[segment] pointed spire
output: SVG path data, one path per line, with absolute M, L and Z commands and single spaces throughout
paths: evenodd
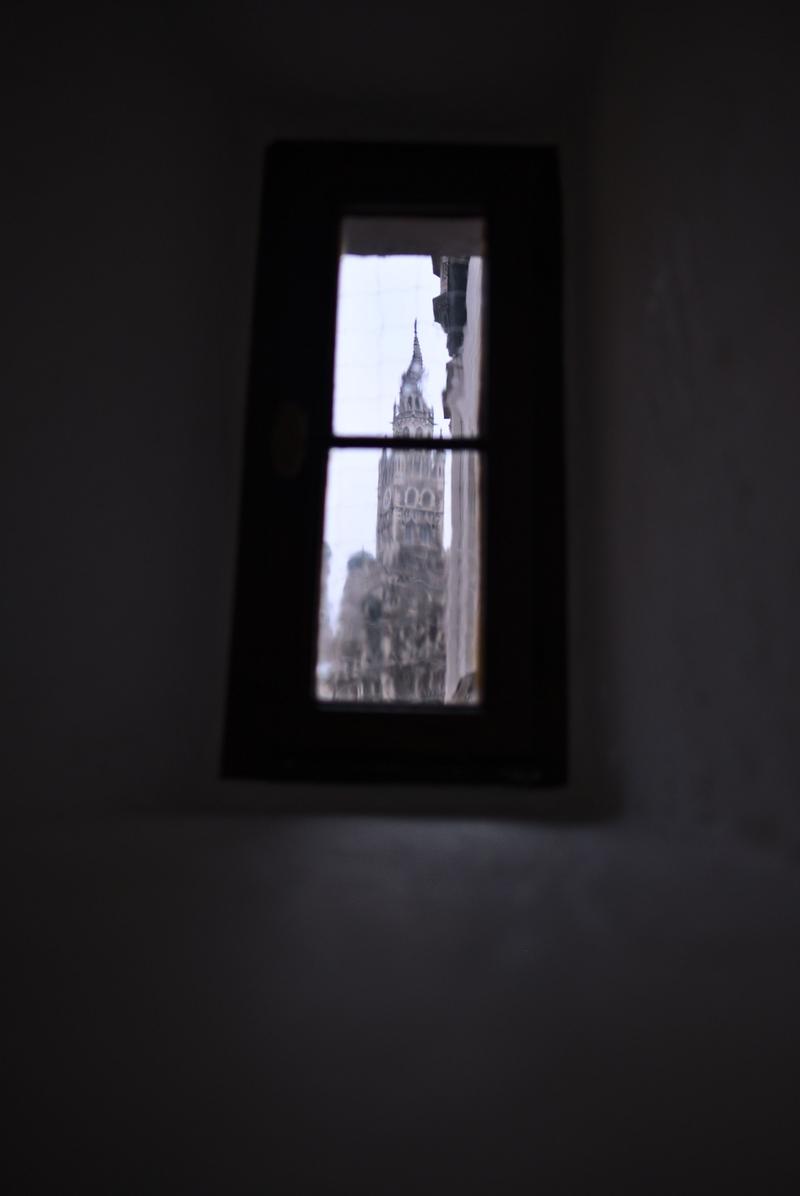
M 421 377 L 423 370 L 423 361 L 417 333 L 417 321 L 415 318 L 414 325 L 413 348 L 411 362 L 405 375 L 417 378 Z
M 423 358 L 417 332 L 418 322 L 414 320 L 414 329 L 412 357 L 407 370 L 402 374 L 400 387 L 399 400 L 393 422 L 394 435 L 408 434 L 411 426 L 408 422 L 408 416 L 413 415 L 417 421 L 432 423 L 432 412 L 425 401 L 421 386 L 424 374 Z

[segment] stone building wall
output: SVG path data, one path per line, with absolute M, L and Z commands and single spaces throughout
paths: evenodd
M 480 693 L 479 625 L 480 613 L 480 461 L 477 453 L 455 451 L 453 455 L 451 479 L 451 533 L 446 608 L 446 669 L 445 692 L 447 701 L 475 701 Z M 482 362 L 482 323 L 483 259 L 474 255 L 456 273 L 444 258 L 440 267 L 444 297 L 452 278 L 466 279 L 463 299 L 439 307 L 447 320 L 448 344 L 452 352 L 443 402 L 453 437 L 478 435 L 479 431 L 479 410 Z

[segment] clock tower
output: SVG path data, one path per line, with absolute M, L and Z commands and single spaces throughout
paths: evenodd
M 393 408 L 393 436 L 395 445 L 404 438 L 431 442 L 431 447 L 384 447 L 380 457 L 377 498 L 376 556 L 363 551 L 350 558 L 339 617 L 335 668 L 330 686 L 333 700 L 382 702 L 443 703 L 445 691 L 446 653 L 444 616 L 446 579 L 446 560 L 443 545 L 445 449 L 434 437 L 434 416 L 422 394 L 423 362 L 415 324 L 412 359 L 401 379 L 399 397 Z
M 446 565 L 443 543 L 445 450 L 434 446 L 434 416 L 422 393 L 423 361 L 415 321 L 412 359 L 401 379 L 399 396 L 393 410 L 393 437 L 431 441 L 432 448 L 383 448 L 379 468 L 377 503 L 376 557 L 381 573 L 381 616 L 383 651 L 380 691 L 384 700 L 443 702 L 446 656 L 444 617 Z
M 443 556 L 444 473 L 445 453 L 439 448 L 399 450 L 383 449 L 379 469 L 377 527 L 377 559 L 387 570 L 392 570 L 401 559 L 403 547 L 418 550 L 414 555 L 421 555 L 419 564 Z M 415 320 L 412 358 L 409 367 L 402 376 L 398 401 L 393 405 L 393 438 L 433 439 L 434 416 L 422 393 L 423 363 Z

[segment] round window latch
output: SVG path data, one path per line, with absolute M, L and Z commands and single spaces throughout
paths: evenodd
M 281 478 L 294 478 L 299 474 L 305 461 L 308 419 L 305 411 L 296 403 L 284 402 L 279 405 L 273 420 L 271 440 L 271 461 L 274 472 Z

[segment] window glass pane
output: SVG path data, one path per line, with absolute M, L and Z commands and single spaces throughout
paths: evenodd
M 333 430 L 339 436 L 470 436 L 478 434 L 482 370 L 483 288 L 486 259 L 482 220 L 358 218 L 343 221 L 338 287 L 334 385 Z
M 481 504 L 481 454 L 473 450 L 405 449 L 399 446 L 383 449 L 332 449 L 329 455 L 321 571 L 316 695 L 321 701 L 391 703 L 474 704 L 480 702 L 479 633 L 481 570 L 480 508 Z

